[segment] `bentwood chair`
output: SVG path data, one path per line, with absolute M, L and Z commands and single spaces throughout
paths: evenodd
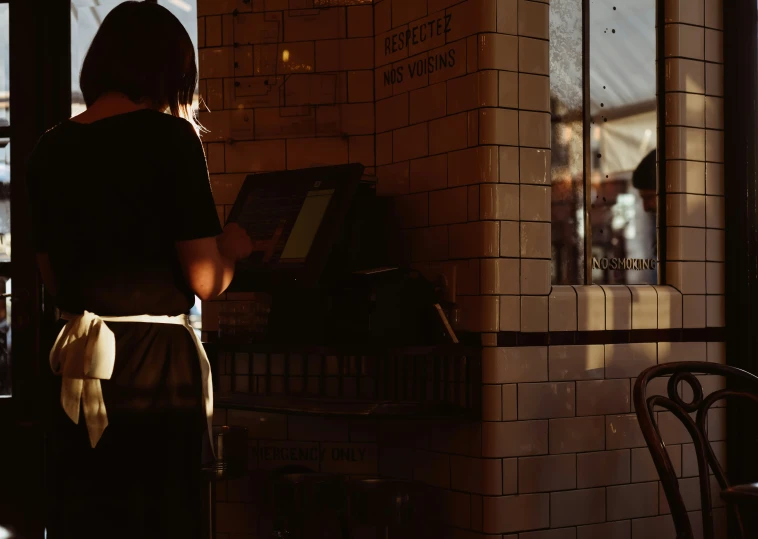
M 682 495 L 674 467 L 661 436 L 657 420 L 656 407 L 669 411 L 683 424 L 692 440 L 697 461 L 700 493 L 703 539 L 714 539 L 715 532 L 709 469 L 713 473 L 721 491 L 720 495 L 737 518 L 737 534 L 729 539 L 743 539 L 758 537 L 754 529 L 750 534 L 743 523 L 743 514 L 748 517 L 758 511 L 758 484 L 732 486 L 716 456 L 707 435 L 707 416 L 713 405 L 727 399 L 749 401 L 758 405 L 758 377 L 740 369 L 714 363 L 692 362 L 680 362 L 653 366 L 642 372 L 637 379 L 633 394 L 636 415 L 662 484 L 670 509 L 678 539 L 694 539 L 693 529 Z M 726 378 L 727 387 L 705 395 L 700 381 L 696 375 L 718 375 Z M 649 382 L 657 378 L 668 378 L 665 395 L 647 395 Z M 683 396 L 685 385 L 691 390 L 692 398 L 687 403 Z

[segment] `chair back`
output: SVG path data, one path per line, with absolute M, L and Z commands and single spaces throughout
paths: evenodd
M 722 466 L 717 459 L 707 435 L 707 416 L 713 405 L 727 399 L 741 399 L 758 403 L 758 377 L 740 369 L 715 363 L 693 362 L 676 362 L 653 366 L 642 372 L 637 379 L 633 393 L 635 409 L 639 424 L 656 468 L 670 508 L 678 539 L 693 539 L 693 530 L 681 492 L 675 470 L 662 438 L 655 412 L 656 406 L 668 411 L 683 424 L 692 440 L 698 467 L 703 534 L 703 539 L 714 539 L 715 533 L 710 477 L 711 470 L 721 490 L 725 490 L 731 486 Z M 705 396 L 702 384 L 696 375 L 716 375 L 726 377 L 726 389 L 718 389 Z M 665 395 L 647 395 L 648 384 L 655 378 L 668 378 Z M 733 507 L 738 521 L 739 539 L 746 539 L 739 508 Z M 685 385 L 691 390 L 692 398 L 688 403 L 683 397 Z

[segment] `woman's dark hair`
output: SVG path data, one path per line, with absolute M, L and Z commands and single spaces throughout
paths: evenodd
M 154 3 L 142 1 L 126 1 L 111 10 L 104 19 L 91 44 L 84 60 L 80 76 L 80 85 L 85 103 L 89 107 L 103 94 L 109 92 L 120 92 L 136 103 L 146 101 L 154 108 L 168 107 L 173 116 L 182 117 L 196 125 L 191 110 L 192 102 L 198 76 L 193 43 L 180 21 L 166 8 Z

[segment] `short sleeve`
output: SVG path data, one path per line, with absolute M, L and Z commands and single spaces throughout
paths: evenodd
M 169 224 L 174 241 L 183 241 L 218 236 L 222 230 L 212 194 L 205 155 L 200 139 L 190 123 L 182 120 L 174 141 L 170 146 L 169 158 L 166 164 L 166 172 L 169 177 L 169 198 L 168 205 L 170 209 Z
M 42 140 L 39 140 L 27 163 L 26 185 L 32 224 L 32 238 L 35 250 L 39 253 L 46 253 L 49 247 L 50 213 L 45 205 L 43 182 L 45 176 L 43 164 L 45 160 L 42 154 Z

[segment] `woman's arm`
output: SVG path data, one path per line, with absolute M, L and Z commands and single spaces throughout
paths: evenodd
M 252 250 L 252 243 L 246 232 L 236 224 L 228 224 L 220 236 L 176 242 L 178 257 L 186 279 L 192 290 L 200 299 L 205 301 L 215 298 L 225 291 L 231 282 L 234 275 L 235 262 L 249 256 Z

